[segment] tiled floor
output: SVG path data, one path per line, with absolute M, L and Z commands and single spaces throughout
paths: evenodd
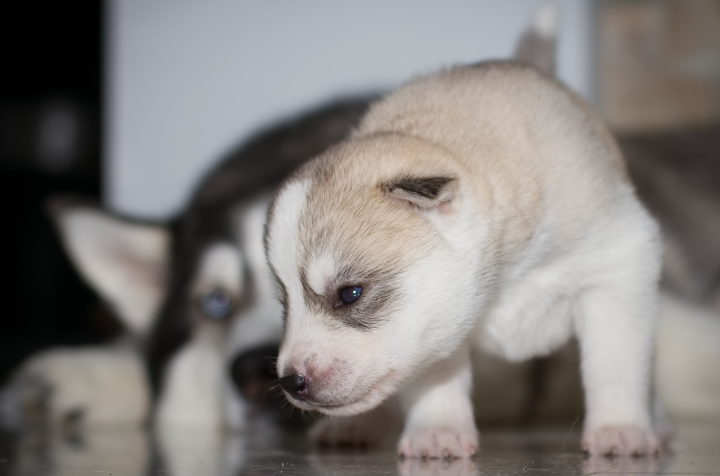
M 278 438 L 261 432 L 225 437 L 199 431 L 174 431 L 152 438 L 144 433 L 129 431 L 107 431 L 61 439 L 30 435 L 2 438 L 0 445 L 0 476 L 83 476 L 172 476 L 309 475 L 422 475 L 585 474 L 687 474 L 720 475 L 720 423 L 699 425 L 685 425 L 678 428 L 674 443 L 674 451 L 657 458 L 586 458 L 577 450 L 579 434 L 562 429 L 484 431 L 480 456 L 471 461 L 399 461 L 392 451 L 343 453 L 319 453 L 310 451 L 303 437 L 297 435 Z

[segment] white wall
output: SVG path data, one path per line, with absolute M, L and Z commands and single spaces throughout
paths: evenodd
M 108 23 L 107 60 L 106 164 L 107 205 L 120 212 L 147 218 L 165 218 L 180 209 L 197 179 L 224 151 L 266 123 L 333 96 L 394 86 L 415 74 L 431 71 L 439 66 L 508 56 L 533 12 L 544 0 L 456 0 L 450 1 L 390 0 L 312 0 L 277 2 L 226 0 L 107 0 Z M 584 95 L 590 91 L 589 17 L 590 3 L 585 0 L 558 0 L 562 21 L 559 71 L 561 78 Z

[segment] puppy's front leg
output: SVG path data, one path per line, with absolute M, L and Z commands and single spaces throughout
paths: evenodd
M 577 330 L 581 351 L 581 369 L 585 391 L 586 409 L 586 419 L 582 443 L 583 449 L 592 455 L 641 455 L 659 452 L 659 444 L 653 426 L 650 411 L 650 389 L 655 322 L 657 306 L 655 293 L 650 289 L 644 289 L 636 283 L 616 288 L 591 291 L 583 297 L 577 324 Z
M 475 424 L 470 396 L 472 383 L 472 376 L 469 349 L 468 345 L 464 345 L 449 358 L 434 365 L 426 373 L 403 392 L 400 397 L 401 403 L 407 416 L 404 430 L 398 448 L 398 453 L 404 457 L 439 458 L 468 458 L 477 454 L 479 438 Z

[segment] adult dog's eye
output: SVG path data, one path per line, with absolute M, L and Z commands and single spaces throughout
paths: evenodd
M 339 298 L 343 305 L 351 304 L 357 300 L 361 296 L 362 292 L 362 286 L 350 286 L 341 289 L 339 293 Z
M 220 289 L 214 289 L 204 294 L 200 297 L 199 306 L 202 313 L 207 317 L 214 320 L 220 320 L 224 319 L 230 315 L 234 308 L 234 304 L 232 296 L 226 290 Z

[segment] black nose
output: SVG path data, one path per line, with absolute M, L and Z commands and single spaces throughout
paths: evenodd
M 293 374 L 286 376 L 279 379 L 280 384 L 283 389 L 287 392 L 294 396 L 299 396 L 306 392 L 307 388 L 307 384 L 306 377 L 302 375 L 298 374 Z
M 255 401 L 261 401 L 267 399 L 268 391 L 277 380 L 277 375 L 275 371 L 274 364 L 278 354 L 278 345 L 264 345 L 247 350 L 241 353 L 234 358 L 231 363 L 230 370 L 232 379 L 236 387 L 247 399 Z

